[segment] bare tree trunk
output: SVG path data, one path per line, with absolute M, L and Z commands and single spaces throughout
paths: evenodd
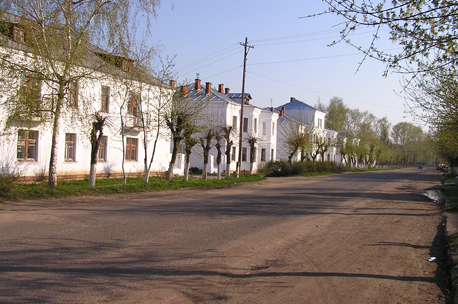
M 55 188 L 57 185 L 57 164 L 58 148 L 59 128 L 59 124 L 61 113 L 61 106 L 64 99 L 63 94 L 59 94 L 59 100 L 57 101 L 56 110 L 54 114 L 53 127 L 52 134 L 51 153 L 50 158 L 48 178 L 48 186 L 51 188 Z M 63 89 L 59 91 L 63 92 Z
M 155 140 L 154 142 L 152 155 L 150 161 L 149 165 L 145 173 L 145 182 L 148 183 L 149 181 L 149 177 L 151 169 L 152 164 L 155 156 L 157 145 L 158 140 L 159 138 L 160 132 L 159 127 L 158 127 Z
M 217 179 L 220 180 L 221 178 L 221 163 L 220 161 L 217 165 Z
M 180 141 L 179 139 L 175 138 L 174 138 L 173 142 L 174 140 L 172 151 L 171 160 L 169 164 L 169 168 L 168 169 L 166 178 L 170 181 L 173 177 L 173 173 L 175 166 L 176 159 L 178 154 L 178 148 Z
M 253 162 L 250 162 L 250 170 L 249 175 L 251 176 L 253 174 L 253 170 L 254 164 Z
M 95 187 L 96 177 L 96 175 L 97 163 L 92 163 L 91 161 L 90 169 L 88 185 L 88 187 Z
M 98 160 L 98 154 L 100 145 L 103 135 L 103 129 L 105 122 L 106 118 L 102 117 L 99 113 L 95 113 L 95 120 L 92 124 L 92 127 L 90 136 L 91 148 L 90 171 L 89 178 L 88 187 L 95 187 L 96 177 L 97 164 Z
M 121 120 L 121 124 L 122 150 L 122 165 L 123 181 L 124 186 L 127 182 L 127 175 L 125 171 L 125 146 L 124 127 L 124 121 L 122 115 L 122 106 L 120 110 L 121 112 L 121 116 L 120 114 Z
M 186 180 L 186 182 L 189 178 L 190 159 L 190 153 L 186 153 L 185 156 L 185 161 L 184 176 L 184 180 Z
M 208 176 L 207 172 L 208 168 L 208 163 L 204 163 L 203 165 L 202 178 L 203 180 L 207 180 Z
M 229 179 L 230 177 L 230 162 L 228 163 L 226 163 L 226 179 Z

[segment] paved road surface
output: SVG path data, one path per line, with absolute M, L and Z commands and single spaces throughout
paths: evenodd
M 0 302 L 15 303 L 314 303 L 446 303 L 447 291 L 443 274 L 436 264 L 426 261 L 432 255 L 440 256 L 437 233 L 442 220 L 438 206 L 419 195 L 418 191 L 439 184 L 440 174 L 431 169 L 404 169 L 393 171 L 357 173 L 311 178 L 298 177 L 279 178 L 222 189 L 206 190 L 186 190 L 99 197 L 71 198 L 32 202 L 8 203 L 0 206 Z

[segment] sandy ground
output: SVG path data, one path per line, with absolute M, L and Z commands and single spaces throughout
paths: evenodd
M 50 201 L 12 203 L 1 206 L 0 225 L 1 246 L 0 271 L 0 303 L 272 303 L 450 303 L 448 274 L 444 268 L 442 218 L 439 207 L 416 192 L 437 185 L 441 177 L 432 170 L 425 170 L 423 179 L 390 178 L 364 193 L 360 190 L 343 194 L 348 199 L 342 200 L 336 191 L 335 205 L 332 198 L 307 204 L 307 213 L 301 213 L 296 204 L 294 210 L 278 216 L 287 207 L 281 204 L 273 205 L 272 194 L 268 190 L 279 186 L 279 179 L 214 191 L 222 206 L 230 193 L 231 198 L 249 193 L 265 193 L 270 204 L 258 215 L 247 211 L 240 218 L 228 209 L 190 219 L 199 225 L 199 230 L 182 218 L 178 220 L 168 208 L 166 212 L 153 202 L 168 199 L 167 203 L 194 197 L 195 192 L 186 190 L 170 196 L 163 192 L 152 198 L 143 193 L 126 196 L 76 198 Z M 110 206 L 107 202 L 121 202 L 127 200 L 134 202 L 130 213 L 139 212 L 146 202 L 152 213 L 161 215 L 161 219 L 170 217 L 168 233 L 161 236 L 157 227 L 155 246 L 157 257 L 152 257 L 152 242 L 141 237 L 143 227 L 151 228 L 144 217 L 141 223 L 124 231 L 125 237 L 111 238 L 109 232 L 102 234 L 101 230 L 107 227 L 111 230 L 124 225 L 125 209 Z M 351 182 L 343 176 L 316 178 L 312 180 L 290 179 L 288 184 L 302 183 L 299 193 L 292 194 L 290 200 L 299 203 L 306 194 L 309 201 L 323 194 L 318 185 L 328 182 Z M 192 253 L 177 248 L 164 248 L 184 239 L 197 240 L 198 236 L 206 239 L 198 249 L 192 248 Z M 75 231 L 68 227 L 68 220 L 83 222 L 87 227 Z M 269 212 L 277 214 L 267 222 L 257 221 L 257 217 Z M 209 205 L 193 207 L 185 212 L 209 212 Z M 227 228 L 239 232 L 213 238 L 213 234 Z M 48 232 L 30 232 L 44 222 L 49 223 Z M 102 240 L 95 240 L 93 228 L 98 228 L 105 245 L 101 246 Z M 289 201 L 286 190 L 279 201 Z M 88 247 L 82 253 L 80 244 L 83 240 Z M 116 251 L 100 247 L 112 246 L 116 241 Z M 437 258 L 435 262 L 427 261 L 432 256 Z M 198 200 L 212 192 L 207 190 Z M 99 206 L 95 215 L 92 205 Z M 122 216 L 112 214 L 122 210 Z M 100 226 L 98 222 L 111 222 Z

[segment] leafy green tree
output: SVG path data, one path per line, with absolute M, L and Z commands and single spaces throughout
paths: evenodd
M 418 149 L 422 143 L 423 137 L 423 130 L 419 127 L 411 123 L 405 122 L 401 122 L 393 126 L 391 135 L 394 143 L 398 148 L 401 152 L 402 156 L 402 161 L 405 165 L 414 164 L 417 162 L 418 154 Z
M 342 131 L 345 130 L 345 125 L 347 118 L 349 110 L 347 106 L 343 103 L 343 99 L 339 97 L 334 97 L 330 99 L 328 106 L 326 106 L 318 102 L 317 109 L 326 113 L 325 126 L 330 129 L 338 131 Z
M 283 142 L 283 148 L 285 152 L 288 156 L 288 161 L 291 166 L 292 164 L 293 158 L 298 155 L 299 151 L 301 154 L 301 160 L 303 159 L 302 155 L 303 155 L 305 151 L 310 151 L 312 147 L 313 129 L 312 125 L 305 125 L 300 122 L 300 120 L 295 120 L 291 119 L 287 124 L 279 129 L 280 134 Z

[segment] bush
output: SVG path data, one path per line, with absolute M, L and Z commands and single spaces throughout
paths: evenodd
M 202 170 L 197 167 L 190 167 L 189 172 L 192 174 L 197 174 L 202 173 Z
M 317 162 L 305 161 L 307 162 L 295 162 L 291 165 L 286 161 L 279 160 L 281 161 L 269 162 L 259 170 L 267 175 L 265 176 L 282 176 L 301 175 L 313 173 L 339 173 L 342 171 L 341 167 L 334 162 L 321 161 Z
M 18 181 L 22 178 L 21 174 L 16 172 L 11 172 L 6 168 L 2 168 L 0 172 L 0 197 L 7 197 L 11 198 L 14 197 L 14 193 L 17 186 Z

